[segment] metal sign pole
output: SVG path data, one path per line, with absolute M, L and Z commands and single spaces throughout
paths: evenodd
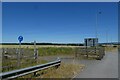
M 19 47 L 18 58 L 18 67 L 20 67 L 20 60 L 21 48 L 21 42 L 19 40 Z
M 96 15 L 96 34 L 95 32 L 97 41 L 98 42 L 98 30 L 97 32 L 98 22 L 98 15 L 101 14 L 101 10 L 99 13 L 97 11 Z M 97 43 L 96 42 L 95 49 L 95 55 L 97 53 L 98 45 L 98 43 Z
M 98 14 L 96 12 L 96 40 L 98 36 L 97 37 L 97 32 L 98 20 Z M 95 42 L 95 53 L 96 55 L 97 44 Z
M 20 67 L 20 63 L 21 53 L 21 42 L 23 39 L 23 37 L 21 36 L 18 37 L 19 42 L 19 46 L 18 59 L 18 67 Z

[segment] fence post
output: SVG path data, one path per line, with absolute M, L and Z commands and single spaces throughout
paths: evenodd
M 86 45 L 86 53 L 88 59 L 88 49 Z
M 4 51 L 5 49 L 3 47 L 2 52 L 2 58 L 4 61 Z
M 34 41 L 34 58 L 36 63 L 38 63 L 38 59 L 37 61 L 38 55 L 38 49 L 36 49 L 36 41 Z
M 8 53 L 7 52 L 7 47 L 6 50 L 4 48 L 4 54 Z
M 36 45 L 36 41 L 34 41 L 34 58 L 36 63 L 37 61 L 37 56 L 36 58 L 37 54 Z M 36 72 L 33 73 L 35 77 L 37 74 Z
M 75 59 L 77 56 L 77 48 L 75 48 L 75 53 L 74 51 L 75 55 Z
M 37 64 L 38 62 L 38 54 L 39 50 L 37 48 L 37 54 L 36 52 L 37 56 L 36 54 L 37 58 Z

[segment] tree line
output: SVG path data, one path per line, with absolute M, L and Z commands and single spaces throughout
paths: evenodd
M 36 43 L 36 45 L 52 45 L 65 46 L 84 46 L 84 44 L 80 43 Z M 5 45 L 19 45 L 19 43 L 0 43 L 0 44 Z M 21 43 L 21 45 L 33 45 L 35 43 Z

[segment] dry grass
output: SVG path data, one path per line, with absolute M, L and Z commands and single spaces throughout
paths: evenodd
M 85 65 L 79 64 L 68 64 L 62 63 L 60 67 L 58 69 L 54 69 L 54 68 L 49 69 L 49 72 L 41 76 L 37 77 L 38 78 L 70 78 L 74 77 L 77 73 L 83 70 L 84 66 Z
M 117 50 L 118 48 L 119 47 L 108 46 L 106 48 L 105 46 L 105 51 L 108 52 L 113 52 Z
M 83 47 L 81 46 L 68 46 L 62 45 L 64 46 L 52 45 L 36 45 L 36 48 L 43 47 Z M 19 45 L 0 45 L 0 48 L 19 48 Z M 24 45 L 20 46 L 23 48 L 29 47 L 27 48 L 34 48 L 34 45 Z
M 14 70 L 28 67 L 33 66 L 40 64 L 43 64 L 49 62 L 45 60 L 39 60 L 38 58 L 38 63 L 37 61 L 36 63 L 34 59 L 21 59 L 20 61 L 21 65 L 20 63 L 21 66 L 18 67 L 17 64 L 17 60 L 15 59 L 7 59 L 2 62 L 2 66 L 9 66 L 7 67 L 9 68 L 2 68 L 2 72 L 5 72 Z M 13 67 L 9 67 L 10 65 Z
M 29 74 L 25 76 L 20 77 L 23 79 L 26 78 L 32 78 L 30 79 L 39 78 L 72 78 L 79 73 L 81 72 L 79 71 L 82 71 L 85 66 L 81 64 L 70 64 L 60 63 L 62 64 L 58 67 L 60 68 L 54 68 L 56 67 L 51 68 L 41 71 L 37 72 L 37 74 L 35 77 L 33 74 Z M 19 77 L 18 79 L 20 79 Z

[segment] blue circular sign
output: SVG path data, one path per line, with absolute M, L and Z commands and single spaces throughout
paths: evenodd
M 18 37 L 19 42 L 23 41 L 23 37 L 21 36 Z

